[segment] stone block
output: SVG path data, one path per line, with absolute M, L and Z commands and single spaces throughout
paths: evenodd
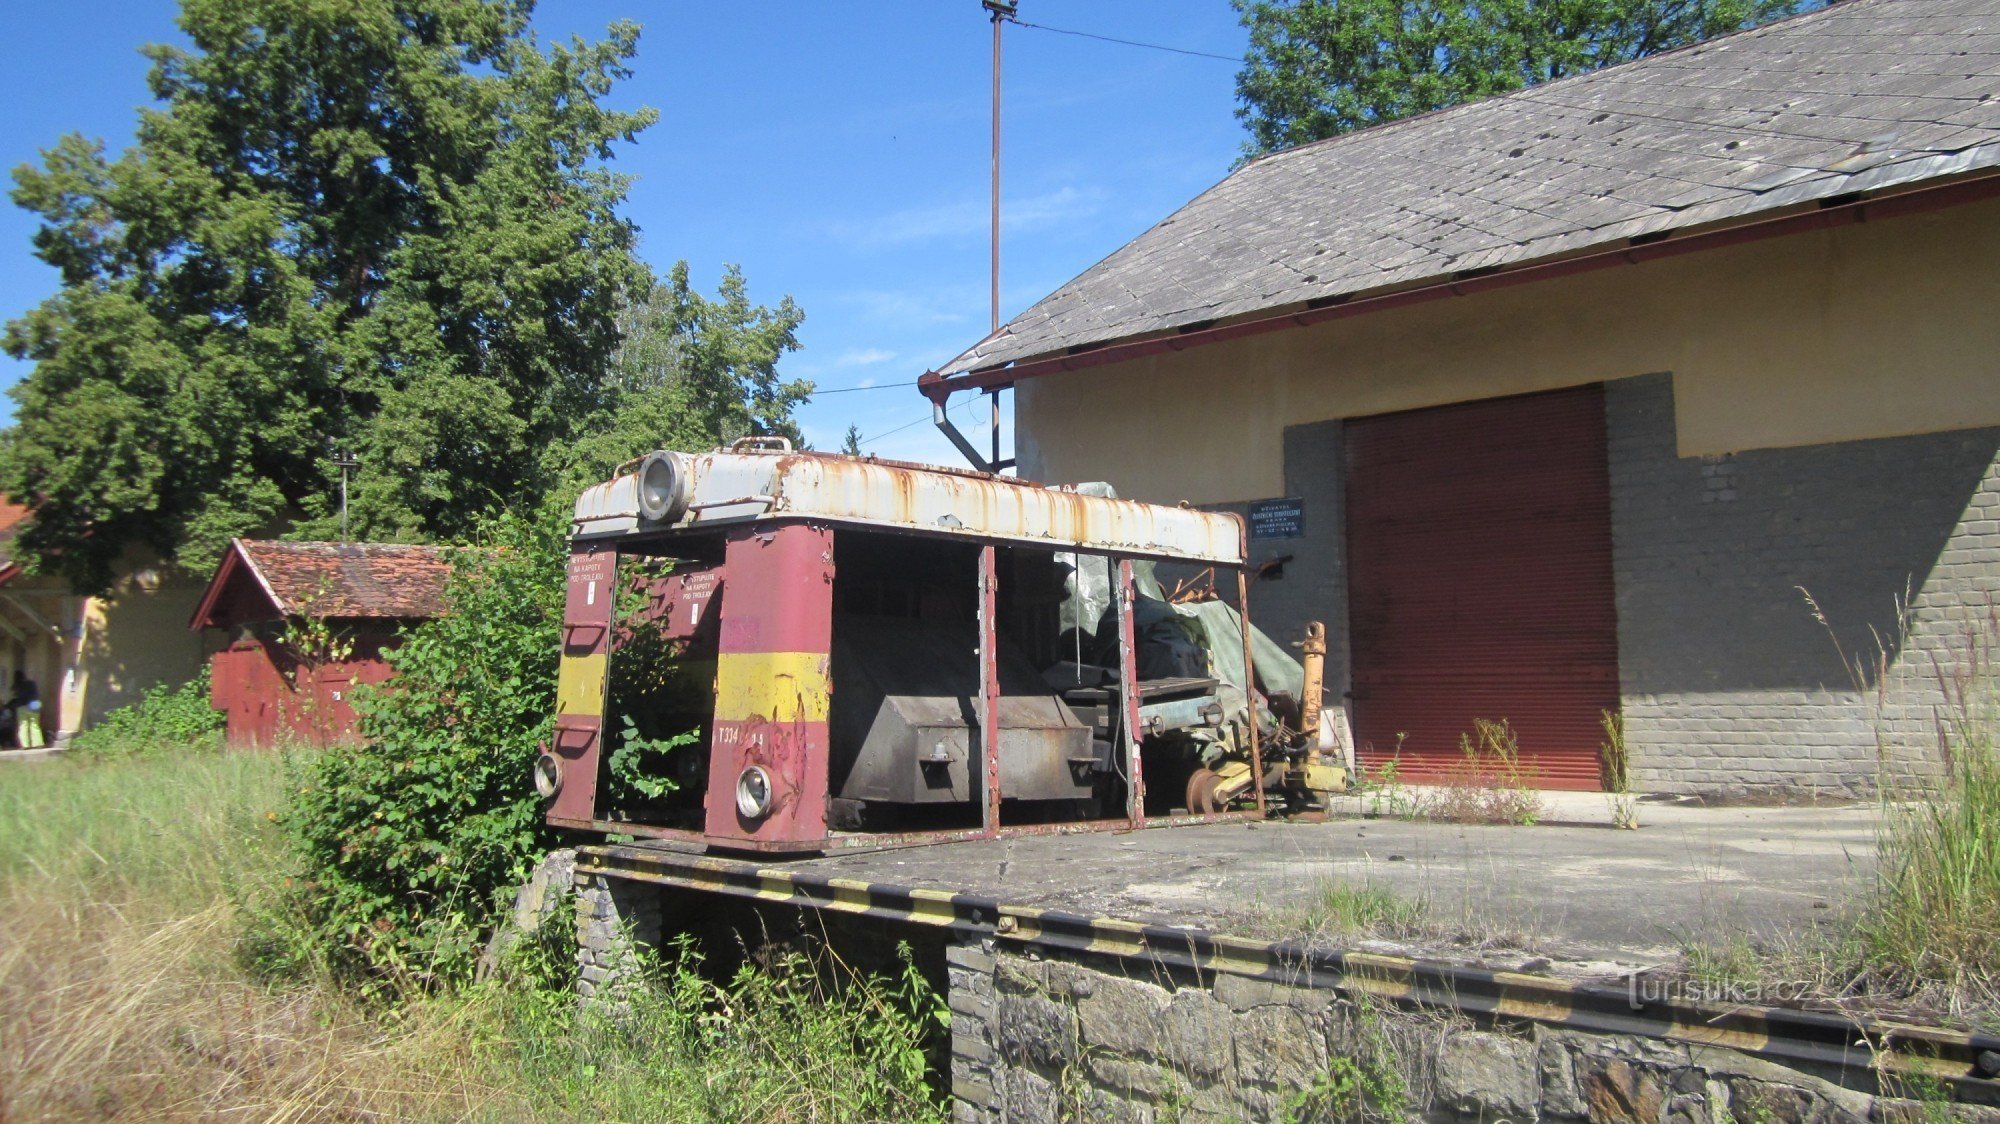
M 964 969 L 975 973 L 991 974 L 995 968 L 995 955 L 977 944 L 952 944 L 945 949 L 946 962 L 950 967 Z
M 1156 1102 L 1179 1088 L 1181 1083 L 1165 1072 L 1156 1063 L 1100 1050 L 1088 1050 L 1085 1055 L 1085 1071 L 1093 1082 L 1102 1087 L 1124 1095 Z
M 997 1036 L 1002 1056 L 1011 1061 L 1022 1061 L 1049 1070 L 1057 1070 L 1075 1056 L 1077 1042 L 1076 1013 L 1065 1005 L 1039 995 L 1008 995 L 1000 1000 L 997 1011 Z
M 1324 1011 L 1333 1001 L 1335 993 L 1330 989 L 1297 987 L 1262 979 L 1222 974 L 1215 978 L 1213 990 L 1215 997 L 1236 1012 L 1242 1012 L 1258 1006 L 1281 1005 L 1314 1012 Z
M 1778 1124 L 1866 1124 L 1867 1116 L 1859 1115 L 1809 1087 L 1733 1076 L 1729 1081 L 1731 1114 L 1738 1120 L 1768 1120 Z
M 1005 1072 L 1000 1089 L 1001 1118 L 1009 1124 L 1055 1124 L 1061 1118 L 1060 1103 L 1056 1087 L 1051 1081 L 1029 1070 L 1014 1068 Z
M 990 1019 L 993 1009 L 993 999 L 989 996 L 981 996 L 968 989 L 955 986 L 949 990 L 948 1005 L 952 1013 L 965 1015 L 982 1020 Z
M 1287 1092 L 1308 1087 L 1327 1069 L 1328 1057 L 1324 1030 L 1318 1020 L 1303 1011 L 1286 1006 L 1273 1005 L 1256 1007 L 1238 1018 L 1235 1048 L 1237 1072 L 1242 1081 L 1260 1084 Z
M 1039 960 L 1031 960 L 1016 956 L 997 956 L 994 976 L 997 990 L 1003 994 L 1042 994 L 1048 991 L 1048 962 Z
M 1100 978 L 1091 992 L 1077 1002 L 1077 1009 L 1082 1039 L 1086 1045 L 1140 1057 L 1161 1057 L 1161 1016 L 1170 1003 L 1167 991 L 1155 985 L 1128 980 Z
M 1437 1096 L 1441 1103 L 1456 1112 L 1483 1118 L 1533 1119 L 1541 1098 L 1542 1080 L 1537 1045 L 1529 1040 L 1491 1032 L 1470 1032 L 1454 1035 L 1445 1041 L 1439 1051 L 1436 1074 Z
M 969 1103 L 983 1109 L 990 1109 L 994 1102 L 994 1095 L 989 1075 L 969 1072 L 963 1075 L 954 1073 L 952 1084 L 952 1095 L 955 1100 Z
M 1075 1108 L 1078 1120 L 1107 1124 L 1152 1124 L 1156 1117 L 1151 1105 L 1121 1097 L 1102 1089 L 1086 1087 L 1077 1094 Z
M 1537 1067 L 1541 1090 L 1541 1105 L 1544 1112 L 1555 1116 L 1577 1118 L 1587 1115 L 1588 1107 L 1580 1092 L 1574 1056 L 1564 1036 L 1538 1029 Z
M 1666 1099 L 1665 1085 L 1652 1070 L 1618 1058 L 1593 1057 L 1587 1059 L 1582 1081 L 1582 1090 L 1588 1106 L 1588 1115 L 1593 1124 L 1654 1124 L 1662 1118 Z
M 995 1064 L 998 1059 L 986 1034 L 966 1035 L 954 1033 L 951 1039 L 952 1056 L 975 1063 L 989 1066 Z
M 1089 997 L 1099 985 L 1100 981 L 1112 982 L 1114 978 L 1076 965 L 1060 961 L 1047 961 L 1043 975 L 1045 990 L 1053 996 L 1074 999 Z
M 1178 1072 L 1193 1077 L 1213 1080 L 1228 1071 L 1233 1061 L 1234 1018 L 1227 1007 L 1203 991 L 1184 989 L 1174 993 L 1160 1020 L 1162 1058 Z

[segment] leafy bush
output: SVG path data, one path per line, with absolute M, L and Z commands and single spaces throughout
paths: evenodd
M 178 752 L 212 750 L 220 748 L 227 717 L 210 705 L 210 672 L 206 664 L 197 676 L 180 685 L 159 684 L 145 691 L 138 702 L 113 710 L 94 726 L 76 735 L 71 742 L 73 751 L 94 757 L 123 757 L 163 750 Z
M 483 933 L 494 919 L 498 900 L 554 842 L 529 776 L 534 754 L 552 730 L 565 568 L 565 511 L 551 504 L 537 517 L 504 515 L 491 526 L 481 546 L 453 553 L 444 614 L 414 629 L 386 657 L 395 674 L 385 685 L 355 694 L 361 744 L 335 747 L 302 762 L 292 807 L 282 816 L 297 862 L 295 961 L 319 962 L 341 977 L 371 980 L 371 986 L 425 989 L 470 979 Z

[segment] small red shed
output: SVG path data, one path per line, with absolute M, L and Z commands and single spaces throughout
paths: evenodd
M 382 682 L 391 674 L 382 652 L 395 644 L 400 628 L 439 615 L 449 568 L 443 547 L 398 544 L 311 542 L 235 539 L 220 563 L 190 623 L 191 629 L 212 631 L 217 640 L 210 659 L 212 704 L 227 714 L 227 740 L 232 747 L 263 747 L 285 740 L 321 745 L 352 738 L 356 719 L 348 698 L 353 684 Z M 301 641 L 307 631 L 316 632 L 323 642 Z

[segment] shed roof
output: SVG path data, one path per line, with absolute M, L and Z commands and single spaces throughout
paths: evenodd
M 191 628 L 220 627 L 249 620 L 265 620 L 292 617 L 422 620 L 439 615 L 444 608 L 443 591 L 450 570 L 444 547 L 371 543 L 295 542 L 235 538 L 226 553 L 191 621 Z
M 22 568 L 12 559 L 12 544 L 22 525 L 30 514 L 30 510 L 24 506 L 0 498 L 0 584 L 4 584 L 21 574 Z
M 1562 256 L 1844 196 L 1951 177 L 2000 165 L 2000 0 L 1847 0 L 1821 11 L 1603 70 L 1282 151 L 1249 163 L 947 364 L 944 373 L 981 369 L 1075 349 Z

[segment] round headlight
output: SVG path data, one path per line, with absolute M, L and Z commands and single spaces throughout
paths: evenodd
M 638 502 L 641 513 L 647 520 L 655 522 L 672 522 L 684 514 L 688 503 L 689 480 L 685 460 L 679 453 L 661 450 L 647 455 L 641 462 L 637 475 Z
M 562 786 L 562 771 L 560 763 L 553 755 L 545 753 L 537 756 L 532 771 L 534 784 L 538 793 L 545 799 L 553 798 Z
M 736 786 L 736 804 L 738 812 L 744 819 L 755 820 L 764 817 L 771 810 L 773 787 L 770 775 L 760 766 L 752 765 L 747 767 L 740 773 Z

